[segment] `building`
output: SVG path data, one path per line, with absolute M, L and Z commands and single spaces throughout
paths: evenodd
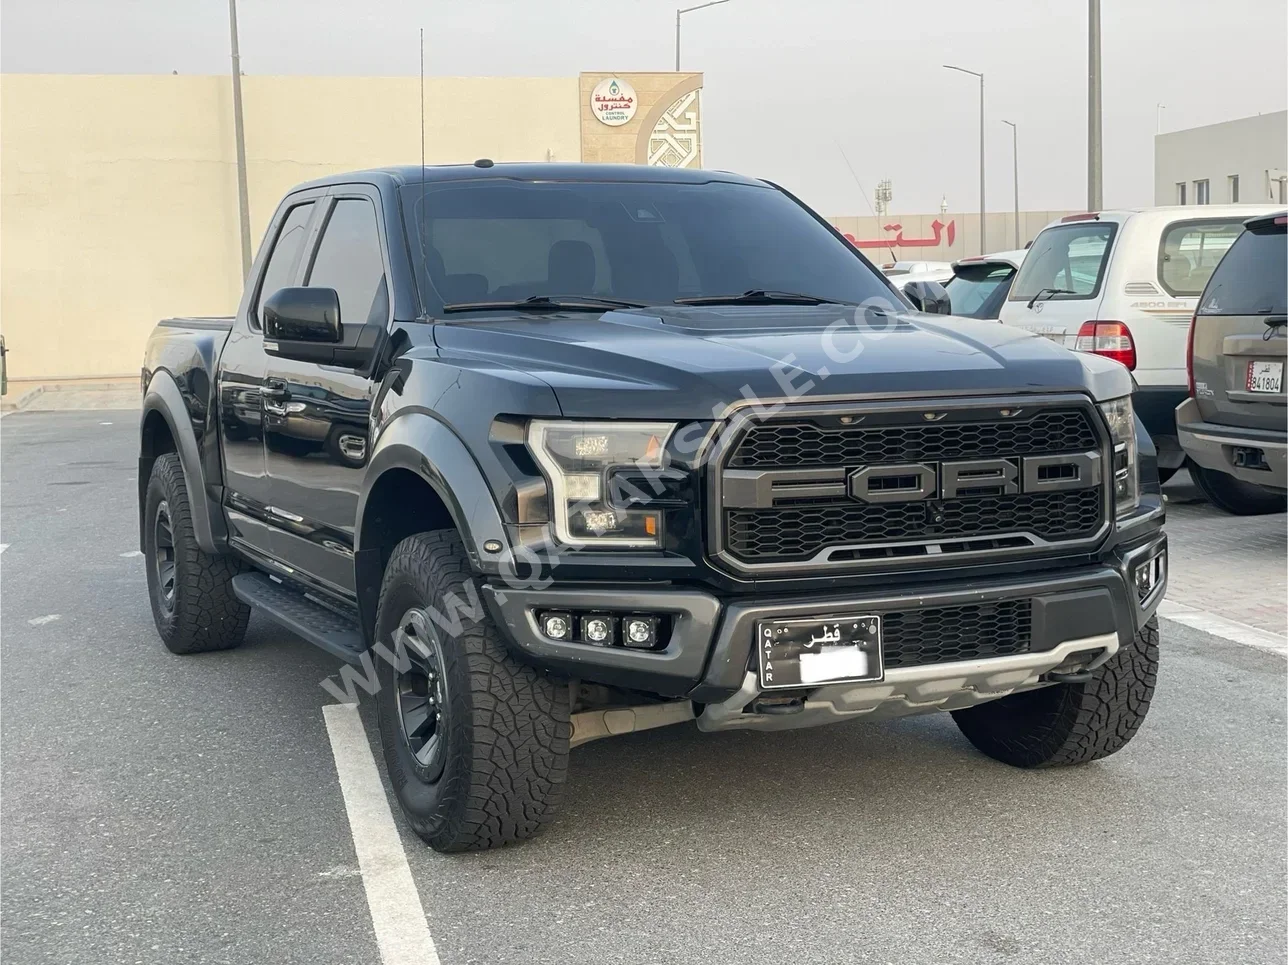
M 12 381 L 137 377 L 146 337 L 159 318 L 178 315 L 226 315 L 234 313 L 242 290 L 237 178 L 229 76 L 80 76 L 0 75 L 0 308 Z M 426 162 L 575 160 L 699 167 L 701 159 L 700 73 L 588 73 L 566 78 L 425 78 Z M 415 163 L 421 156 L 420 90 L 418 77 L 246 77 L 242 83 L 252 248 L 256 248 L 280 198 L 293 185 L 332 173 L 395 163 Z
M 1155 178 L 1154 201 L 1155 205 L 1238 203 L 1261 204 L 1275 202 L 1288 205 L 1288 110 L 1156 135 L 1155 140 Z
M 980 214 L 976 213 L 888 214 L 881 216 L 833 216 L 826 219 L 840 231 L 874 263 L 880 266 L 899 261 L 951 262 L 961 258 L 980 254 Z M 1062 211 L 1021 211 L 1017 243 L 1015 216 L 1009 212 L 989 212 L 986 216 L 987 253 L 1023 248 L 1049 223 L 1073 212 Z

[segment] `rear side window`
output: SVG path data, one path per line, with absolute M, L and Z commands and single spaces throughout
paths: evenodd
M 1202 297 L 1198 311 L 1202 315 L 1288 315 L 1288 233 L 1280 226 L 1278 230 L 1245 232 L 1236 240 L 1215 270 Z
M 385 323 L 388 312 L 388 299 L 375 210 L 372 203 L 365 199 L 341 199 L 335 204 L 318 245 L 307 283 L 308 287 L 322 287 L 335 289 L 339 299 L 342 323 Z
M 1231 221 L 1191 221 L 1174 223 L 1168 226 L 1160 239 L 1159 260 L 1159 279 L 1165 290 L 1175 297 L 1196 297 L 1201 293 L 1212 273 L 1231 246 L 1243 231 L 1242 219 Z
M 254 309 L 251 313 L 251 323 L 256 328 L 260 327 L 259 306 L 263 300 L 283 287 L 288 287 L 295 279 L 306 235 L 306 228 L 312 213 L 313 203 L 309 202 L 292 207 L 283 221 L 265 269 Z
M 1047 228 L 1040 233 L 1027 254 L 1009 297 L 1009 301 L 1028 301 L 1045 289 L 1061 290 L 1051 300 L 1069 300 L 1094 297 L 1099 291 L 1117 227 L 1115 222 L 1081 222 Z

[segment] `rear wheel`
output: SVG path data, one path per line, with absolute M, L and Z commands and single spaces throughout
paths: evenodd
M 1197 487 L 1212 504 L 1229 513 L 1237 515 L 1259 515 L 1282 512 L 1288 509 L 1288 495 L 1246 482 L 1220 472 L 1191 464 L 1190 471 Z
M 182 468 L 175 453 L 164 453 L 154 461 L 144 506 L 144 545 L 149 591 L 155 624 L 165 646 L 175 654 L 188 654 L 233 648 L 242 642 L 249 619 L 249 607 L 234 596 L 230 580 L 243 569 L 234 557 L 207 554 L 198 547 L 193 528 L 191 507 Z
M 437 531 L 408 537 L 395 547 L 385 571 L 377 614 L 376 639 L 394 659 L 378 659 L 377 711 L 383 752 L 392 785 L 409 822 L 418 835 L 439 852 L 481 850 L 522 840 L 535 834 L 552 814 L 566 775 L 570 733 L 570 697 L 568 685 L 513 659 L 474 587 L 465 550 L 455 531 Z
M 1032 768 L 1074 765 L 1097 760 L 1117 752 L 1133 738 L 1146 717 L 1154 689 L 1158 662 L 1158 627 L 1156 618 L 1150 620 L 1130 642 L 1093 673 L 1091 681 L 1074 684 L 1057 684 L 1012 695 L 951 713 L 960 730 L 975 747 L 992 758 L 1017 767 Z

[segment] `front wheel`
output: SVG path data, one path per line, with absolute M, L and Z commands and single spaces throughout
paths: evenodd
M 383 578 L 376 624 L 378 680 L 377 711 L 383 753 L 392 785 L 412 829 L 436 850 L 444 852 L 480 850 L 520 841 L 536 833 L 553 812 L 566 775 L 570 733 L 570 693 L 568 685 L 514 659 L 486 611 L 472 577 L 464 547 L 455 531 L 438 531 L 409 536 L 393 550 Z
M 1095 672 L 1089 682 L 1057 684 L 1015 694 L 951 713 L 960 730 L 977 749 L 997 760 L 1017 767 L 1032 768 L 1074 765 L 1097 760 L 1117 752 L 1132 739 L 1145 719 L 1154 690 L 1158 663 L 1158 625 L 1155 617 Z
M 1196 485 L 1212 504 L 1229 513 L 1236 515 L 1260 515 L 1283 512 L 1288 508 L 1288 496 L 1235 478 L 1220 472 L 1191 464 L 1190 471 Z

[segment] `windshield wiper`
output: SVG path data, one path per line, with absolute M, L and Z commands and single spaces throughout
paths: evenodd
M 646 303 L 593 296 L 578 295 L 560 296 L 533 295 L 525 299 L 466 302 L 446 304 L 443 308 L 443 313 L 450 313 L 470 311 L 515 309 L 538 311 L 601 311 L 607 308 L 635 308 L 646 307 Z
M 688 297 L 675 299 L 675 304 L 686 305 L 757 304 L 793 304 L 804 305 L 851 304 L 833 299 L 810 295 L 783 291 L 752 289 L 739 294 L 732 294 Z
M 1035 303 L 1040 300 L 1048 300 L 1056 294 L 1078 294 L 1074 291 L 1060 288 L 1041 288 L 1029 301 L 1026 307 L 1031 310 Z M 1046 299 L 1042 299 L 1045 294 Z

